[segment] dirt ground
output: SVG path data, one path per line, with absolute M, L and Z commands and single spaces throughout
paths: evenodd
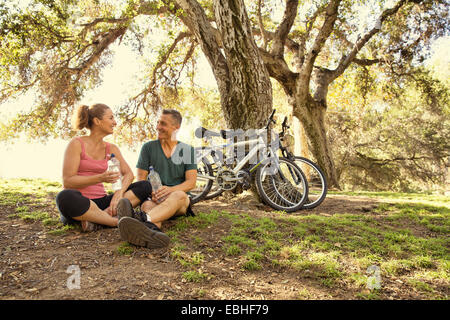
M 319 286 L 305 275 L 274 267 L 250 272 L 238 267 L 236 259 L 206 248 L 217 248 L 223 245 L 220 240 L 227 227 L 218 223 L 201 230 L 191 230 L 201 239 L 200 248 L 204 248 L 205 261 L 200 268 L 210 277 L 200 282 L 189 282 L 181 276 L 186 269 L 169 253 L 173 243 L 168 248 L 155 250 L 134 247 L 134 252 L 129 255 L 119 254 L 117 249 L 122 243 L 116 228 L 109 228 L 90 233 L 83 233 L 77 229 L 68 231 L 62 235 L 49 235 L 45 226 L 39 221 L 32 222 L 11 216 L 11 207 L 0 206 L 0 299 L 138 299 L 166 300 L 177 299 L 258 299 L 298 299 L 299 290 L 308 289 L 310 299 L 355 299 L 354 294 L 338 287 L 332 289 Z M 329 196 L 318 208 L 301 213 L 328 215 L 332 212 L 345 212 L 349 213 L 369 211 L 376 206 L 376 200 L 362 197 Z M 195 211 L 225 210 L 231 213 L 247 212 L 251 216 L 270 216 L 270 209 L 254 201 L 210 200 L 195 205 Z M 52 211 L 52 215 L 57 215 L 56 208 L 52 208 L 52 199 L 50 195 L 46 211 Z M 166 222 L 162 229 L 170 229 L 171 225 L 176 224 L 176 220 Z M 77 269 L 81 272 L 78 284 L 74 279 Z M 68 283 L 79 287 L 68 289 Z
M 221 248 L 225 245 L 221 239 L 231 229 L 226 220 L 204 228 L 194 229 L 179 234 L 186 251 L 201 252 L 204 258 L 197 271 L 209 276 L 198 282 L 187 281 L 183 274 L 187 270 L 171 253 L 176 244 L 171 243 L 168 248 L 154 250 L 132 246 L 131 254 L 122 254 L 117 250 L 124 244 L 116 228 L 106 228 L 92 233 L 83 233 L 78 229 L 69 230 L 61 235 L 51 235 L 42 221 L 27 221 L 13 215 L 14 207 L 0 205 L 0 300 L 33 299 L 37 300 L 58 299 L 107 299 L 154 300 L 265 300 L 284 300 L 305 299 L 324 300 L 357 299 L 361 288 L 356 289 L 350 285 L 324 286 L 308 274 L 272 265 L 265 265 L 261 270 L 249 271 L 239 267 L 239 257 L 226 255 Z M 317 208 L 296 213 L 300 215 L 314 215 L 330 216 L 336 213 L 368 214 L 379 205 L 377 199 L 357 196 L 328 195 L 325 201 Z M 207 213 L 213 210 L 223 210 L 233 214 L 245 213 L 252 217 L 276 217 L 276 212 L 252 199 L 225 199 L 221 197 L 194 205 L 194 211 Z M 383 299 L 419 299 L 423 298 L 396 279 L 383 279 Z M 58 216 L 54 203 L 54 195 L 50 194 L 46 202 L 38 201 L 34 210 L 45 210 L 54 217 Z M 179 220 L 165 222 L 162 230 L 172 230 Z M 191 242 L 192 237 L 199 240 L 195 244 Z

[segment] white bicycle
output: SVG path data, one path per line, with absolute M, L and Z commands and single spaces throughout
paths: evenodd
M 191 201 L 194 203 L 204 199 L 215 185 L 214 193 L 220 193 L 224 191 L 236 189 L 237 185 L 242 185 L 244 189 L 249 188 L 254 177 L 257 191 L 263 201 L 274 209 L 289 212 L 300 210 L 308 197 L 308 186 L 306 178 L 301 169 L 291 160 L 277 155 L 277 146 L 266 136 L 270 125 L 274 122 L 273 117 L 275 109 L 269 118 L 265 129 L 258 130 L 251 136 L 243 132 L 238 132 L 223 130 L 219 133 L 208 130 L 202 127 L 198 128 L 195 133 L 196 137 L 210 141 L 211 137 L 219 136 L 225 139 L 235 138 L 244 140 L 223 145 L 199 147 L 195 149 L 198 169 L 196 189 L 189 191 L 192 195 Z

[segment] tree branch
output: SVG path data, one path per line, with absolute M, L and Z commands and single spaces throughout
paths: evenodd
M 96 62 L 100 59 L 101 55 L 108 47 L 112 43 L 120 37 L 124 35 L 128 27 L 119 27 L 119 28 L 111 30 L 105 34 L 101 36 L 100 41 L 96 44 L 92 53 L 88 59 L 81 63 L 78 67 L 74 68 L 68 68 L 70 72 L 77 75 L 77 80 L 79 80 L 83 73 L 87 70 Z
M 300 43 L 296 46 L 299 46 L 295 49 L 294 54 L 296 58 L 296 67 L 299 71 L 305 60 L 306 42 L 309 37 L 311 31 L 317 18 L 326 8 L 324 5 L 317 8 L 317 9 L 312 16 L 312 17 L 307 20 L 305 24 L 306 24 L 305 33 L 300 36 Z
M 264 50 L 267 50 L 268 42 L 268 41 L 265 28 L 264 28 L 261 11 L 262 5 L 262 0 L 258 0 L 258 24 L 261 36 L 262 36 L 264 45 Z
M 309 92 L 309 83 L 313 69 L 315 60 L 320 52 L 326 41 L 332 32 L 334 24 L 337 18 L 338 10 L 341 0 L 332 0 L 328 5 L 325 11 L 325 17 L 324 22 L 316 37 L 311 49 L 305 57 L 305 59 L 300 71 L 299 81 L 297 85 L 302 96 L 306 97 Z
M 283 57 L 276 56 L 260 48 L 259 51 L 263 60 L 265 66 L 269 73 L 269 76 L 277 80 L 282 86 L 288 96 L 292 96 L 295 91 L 295 82 L 299 74 L 292 72 L 283 58 Z
M 285 43 L 288 35 L 294 23 L 296 16 L 297 16 L 298 0 L 286 0 L 286 7 L 282 21 L 275 32 L 274 37 L 273 47 L 272 48 L 271 53 L 278 57 L 283 56 Z
M 179 17 L 192 33 L 194 34 L 202 48 L 202 50 L 211 66 L 214 75 L 220 92 L 226 92 L 228 87 L 229 77 L 229 70 L 225 58 L 220 49 L 222 43 L 217 30 L 213 28 L 201 5 L 195 0 L 177 0 L 175 6 L 174 10 L 182 9 L 186 14 L 181 15 Z
M 285 47 L 291 52 L 295 54 L 299 49 L 299 44 L 295 41 L 289 38 L 286 38 L 285 43 Z M 275 32 L 271 32 L 266 30 L 265 32 L 265 36 L 266 36 L 268 41 L 273 40 L 275 37 Z M 256 36 L 262 36 L 261 34 L 261 30 L 256 28 L 253 28 L 252 30 L 252 34 Z M 264 50 L 266 49 L 264 48 L 259 48 Z
M 88 23 L 82 24 L 79 25 L 83 27 L 83 30 L 80 31 L 79 36 L 83 38 L 85 37 L 88 32 L 94 28 L 97 24 L 102 23 L 108 23 L 113 24 L 126 23 L 130 21 L 130 18 L 118 18 L 120 19 L 104 17 L 102 18 L 97 18 L 92 21 Z
M 378 19 L 374 27 L 365 35 L 361 38 L 358 39 L 353 48 L 349 54 L 342 57 L 338 67 L 334 70 L 330 81 L 334 80 L 342 74 L 351 63 L 355 61 L 357 54 L 371 38 L 381 30 L 382 24 L 387 18 L 395 14 L 404 4 L 408 2 L 408 0 L 401 0 L 392 8 L 384 10 Z
M 364 159 L 373 163 L 375 163 L 383 165 L 394 162 L 403 161 L 427 160 L 435 160 L 431 157 L 427 156 L 416 156 L 415 154 L 409 157 L 400 157 L 400 156 L 389 159 L 380 159 L 368 156 L 358 151 L 355 151 L 355 154 Z
M 383 60 L 379 59 L 360 59 L 356 58 L 352 61 L 355 63 L 361 66 L 370 66 L 374 64 L 380 63 Z
M 173 52 L 180 41 L 187 37 L 191 36 L 191 33 L 185 32 L 181 32 L 174 40 L 170 47 L 168 49 L 159 59 L 152 72 L 152 76 L 149 84 L 146 89 L 142 91 L 137 95 L 129 100 L 134 102 L 135 106 L 135 109 L 143 108 L 148 118 L 150 116 L 150 112 L 147 106 L 148 98 L 147 100 L 148 95 L 151 95 L 155 101 L 155 103 L 150 103 L 151 106 L 160 105 L 160 99 L 156 91 L 157 74 L 162 68 L 166 63 L 170 56 Z

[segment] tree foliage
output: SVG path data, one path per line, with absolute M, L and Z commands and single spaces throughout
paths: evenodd
M 282 88 L 294 116 L 300 120 L 308 137 L 312 155 L 326 173 L 331 185 L 339 185 L 338 179 L 346 171 L 340 166 L 337 170 L 332 154 L 347 159 L 351 154 L 336 151 L 329 138 L 339 141 L 338 134 L 328 132 L 326 123 L 337 124 L 342 120 L 349 132 L 360 132 L 355 124 L 360 122 L 370 104 L 385 105 L 386 119 L 373 116 L 366 119 L 372 131 L 360 143 L 377 145 L 373 149 L 360 147 L 351 156 L 386 167 L 400 157 L 398 153 L 374 152 L 389 140 L 395 146 L 395 139 L 386 139 L 382 129 L 403 123 L 405 131 L 397 129 L 399 146 L 412 150 L 413 146 L 400 143 L 401 139 L 440 141 L 446 137 L 445 130 L 432 125 L 442 111 L 447 91 L 420 69 L 427 56 L 430 43 L 435 39 L 448 34 L 448 3 L 444 0 L 285 0 L 231 1 L 213 0 L 123 0 L 119 1 L 95 0 L 34 0 L 25 6 L 9 1 L 0 1 L 0 56 L 0 103 L 34 89 L 37 93 L 36 102 L 30 109 L 0 127 L 0 138 L 5 139 L 23 131 L 39 139 L 58 135 L 64 137 L 74 135 L 67 122 L 74 106 L 81 101 L 85 92 L 102 83 L 102 70 L 111 63 L 113 44 L 126 43 L 139 52 L 145 64 L 139 79 L 140 88 L 117 110 L 121 121 L 120 132 L 124 142 L 139 142 L 154 134 L 154 116 L 162 106 L 176 105 L 183 109 L 186 105 L 179 98 L 191 97 L 192 101 L 212 102 L 210 92 L 191 91 L 182 85 L 183 81 L 192 81 L 197 59 L 201 53 L 207 58 L 216 79 L 222 114 L 227 126 L 247 128 L 261 125 L 272 108 L 273 88 L 269 75 Z M 351 119 L 326 113 L 346 96 L 336 96 L 332 91 L 340 86 L 345 90 L 350 82 L 353 87 L 349 96 L 357 96 L 338 108 L 351 109 L 356 116 Z M 428 134 L 410 133 L 415 127 L 410 124 L 426 114 L 430 117 Z M 406 152 L 403 166 L 420 167 L 415 156 Z M 165 34 L 164 41 L 155 47 L 154 32 Z M 390 119 L 401 116 L 408 118 L 410 122 L 389 123 Z M 436 141 L 433 145 L 440 151 L 445 144 Z M 383 136 L 381 142 L 373 138 L 378 136 Z M 426 112 L 417 111 L 426 106 Z
M 447 171 L 449 166 L 450 134 L 450 124 L 449 89 L 440 82 L 433 78 L 428 70 L 419 68 L 399 86 L 395 83 L 371 82 L 372 92 L 362 96 L 357 82 L 357 68 L 349 72 L 347 81 L 338 81 L 332 89 L 333 98 L 328 119 L 330 138 L 333 145 L 339 179 L 346 188 L 372 190 L 416 191 L 421 190 L 440 189 L 448 183 Z M 373 74 L 368 77 L 376 78 Z

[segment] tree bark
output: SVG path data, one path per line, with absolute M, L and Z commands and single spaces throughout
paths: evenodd
M 216 21 L 221 37 L 230 79 L 228 93 L 224 98 L 225 110 L 225 119 L 230 126 L 235 129 L 257 129 L 262 127 L 266 122 L 272 108 L 272 88 L 268 72 L 258 51 L 258 48 L 253 37 L 252 30 L 243 0 L 213 0 Z
M 326 106 L 323 102 L 315 101 L 310 95 L 305 101 L 301 100 L 297 100 L 298 105 L 294 108 L 293 115 L 299 119 L 303 126 L 311 146 L 310 149 L 318 165 L 324 172 L 326 176 L 328 184 L 337 188 L 340 188 L 334 163 L 332 156 L 332 152 L 326 131 L 325 120 Z
M 213 4 L 215 12 L 215 20 L 217 24 L 219 37 L 209 21 L 201 5 L 195 0 L 177 0 L 177 4 L 187 14 L 180 17 L 185 24 L 196 37 L 211 67 L 217 82 L 220 94 L 222 110 L 226 121 L 230 128 L 248 130 L 246 129 L 260 128 L 265 124 L 272 108 L 272 89 L 269 75 L 256 45 L 243 0 L 215 0 Z

